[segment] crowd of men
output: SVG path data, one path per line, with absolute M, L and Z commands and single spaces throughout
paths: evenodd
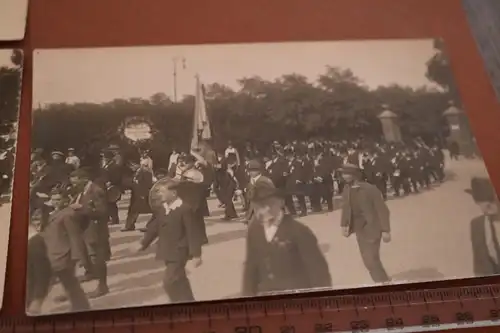
M 11 187 L 14 173 L 13 171 L 15 155 L 14 154 L 16 141 L 16 137 L 12 131 L 12 125 L 2 124 L 0 126 L 0 132 L 7 134 L 0 135 L 0 197 L 10 194 Z M 0 204 L 2 204 L 4 200 L 0 200 Z
M 71 148 L 67 152 L 53 151 L 48 158 L 43 150 L 37 149 L 32 153 L 30 210 L 31 220 L 28 279 L 28 311 L 35 314 L 39 312 L 50 287 L 56 279 L 61 283 L 74 312 L 90 309 L 88 298 L 102 297 L 110 292 L 107 282 L 107 262 L 112 256 L 109 240 L 109 224 L 119 224 L 118 203 L 126 192 L 131 191 L 127 215 L 122 232 L 134 231 L 138 215 L 149 212 L 151 217 L 144 230 L 144 238 L 135 250 L 142 251 L 158 238 L 157 258 L 166 264 L 164 288 L 172 302 L 193 301 L 194 297 L 184 269 L 188 261 L 200 266 L 202 247 L 208 243 L 204 218 L 210 215 L 207 200 L 213 191 L 224 210 L 224 220 L 230 221 L 240 217 L 234 203 L 240 201 L 244 209 L 243 222 L 249 225 L 249 233 L 258 240 L 261 230 L 251 225 L 253 220 L 272 221 L 276 214 L 286 213 L 293 222 L 293 216 L 304 216 L 311 212 L 331 211 L 335 209 L 334 195 L 343 195 L 345 200 L 356 202 L 355 198 L 345 194 L 346 185 L 354 180 L 369 184 L 360 188 L 368 193 L 365 197 L 375 201 L 377 209 L 386 210 L 384 200 L 390 195 L 403 196 L 429 188 L 433 182 L 442 182 L 444 178 L 444 155 L 438 146 L 429 146 L 419 140 L 407 144 L 369 143 L 361 141 L 350 142 L 319 141 L 280 143 L 274 141 L 268 151 L 259 151 L 250 144 L 238 150 L 230 142 L 225 150 L 217 154 L 210 150 L 194 149 L 188 153 L 172 150 L 168 166 L 157 168 L 147 150 L 141 150 L 137 161 L 125 161 L 119 146 L 113 145 L 102 151 L 100 165 L 82 165 L 80 157 Z M 303 225 L 289 222 L 291 235 L 301 229 L 309 256 L 321 257 L 316 262 L 319 266 L 306 273 L 304 265 L 296 264 L 293 258 L 282 271 L 290 270 L 279 283 L 269 281 L 266 290 L 256 291 L 258 278 L 249 273 L 243 293 L 248 294 L 290 289 L 317 287 L 328 287 L 329 274 L 312 232 Z M 368 255 L 362 257 L 375 282 L 386 282 L 388 278 L 380 262 L 377 248 L 357 238 L 359 245 Z M 84 294 L 80 281 L 98 280 L 97 289 L 89 294 Z M 248 253 L 246 273 L 252 271 L 248 265 L 260 265 L 260 259 Z M 80 263 L 87 273 L 79 280 L 75 275 L 75 263 Z M 389 231 L 381 227 L 379 239 L 390 240 Z M 291 271 L 302 278 L 287 282 L 283 282 Z M 350 227 L 352 218 L 342 222 L 342 227 Z M 272 208 L 262 209 L 262 200 Z M 166 225 L 164 220 L 169 220 L 168 228 L 159 228 Z M 308 280 L 315 273 L 315 283 Z M 344 235 L 349 236 L 352 230 L 347 229 Z M 385 226 L 389 221 L 376 222 Z M 377 192 L 382 201 L 378 201 Z

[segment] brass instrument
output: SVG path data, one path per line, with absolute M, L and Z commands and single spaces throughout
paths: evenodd
M 155 212 L 162 209 L 165 202 L 165 198 L 169 191 L 171 191 L 168 186 L 177 181 L 170 177 L 166 177 L 159 180 L 154 184 L 150 190 L 148 198 L 148 202 L 150 207 L 153 212 Z

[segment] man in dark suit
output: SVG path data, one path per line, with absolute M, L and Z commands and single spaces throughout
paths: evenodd
M 142 240 L 138 245 L 136 250 L 141 251 L 147 248 L 158 238 L 156 254 L 156 259 L 165 263 L 165 273 L 163 283 L 164 289 L 169 298 L 172 303 L 183 302 L 190 302 L 195 300 L 193 294 L 186 272 L 186 265 L 190 260 L 195 268 L 202 264 L 201 256 L 202 252 L 202 240 L 195 219 L 194 213 L 191 207 L 185 204 L 181 198 L 177 196 L 177 188 L 183 185 L 176 181 L 172 181 L 165 186 L 162 196 L 164 211 L 155 215 L 155 219 L 151 221 Z
M 134 175 L 131 191 L 131 196 L 125 226 L 122 231 L 135 231 L 135 224 L 138 218 L 141 213 L 149 213 L 150 209 L 148 202 L 149 191 L 153 185 L 153 174 L 147 165 L 141 165 Z
M 471 221 L 471 239 L 473 255 L 473 267 L 475 276 L 485 276 L 489 275 L 500 274 L 500 233 L 499 202 L 494 189 L 489 179 L 480 177 L 474 177 L 471 181 L 471 188 L 465 191 L 470 194 L 475 202 L 481 209 L 482 215 L 475 218 Z
M 82 226 L 85 230 L 84 237 L 93 265 L 93 272 L 88 271 L 82 280 L 98 279 L 98 284 L 97 289 L 88 296 L 94 298 L 102 296 L 108 293 L 109 289 L 107 283 L 107 263 L 111 256 L 111 252 L 109 238 L 108 219 L 109 219 L 107 198 L 105 189 L 89 179 L 89 175 L 84 169 L 77 169 L 71 173 L 70 178 L 71 183 L 78 194 L 74 197 L 70 206 L 76 212 Z
M 285 202 L 283 193 L 276 189 L 270 189 L 266 191 L 259 191 L 259 197 L 254 197 L 254 221 L 249 225 L 246 243 L 246 259 L 244 265 L 242 295 L 247 296 L 253 296 L 285 291 L 308 290 L 320 288 L 331 287 L 332 283 L 327 262 L 320 249 L 316 237 L 310 229 L 284 213 Z
M 118 195 L 114 198 L 110 198 L 110 192 L 108 192 L 108 211 L 111 224 L 119 224 L 118 208 L 117 204 L 121 197 L 120 193 L 123 191 L 123 166 L 122 159 L 116 157 L 120 155 L 113 155 L 113 153 L 109 151 L 103 151 L 101 159 L 101 166 L 100 175 L 103 186 L 103 188 L 114 188 L 114 191 L 118 191 Z
M 346 164 L 341 169 L 343 178 L 346 183 L 346 187 L 342 194 L 342 202 L 341 225 L 343 236 L 348 237 L 354 233 L 356 237 L 363 262 L 374 282 L 388 282 L 390 279 L 384 268 L 380 258 L 380 249 L 381 241 L 390 242 L 390 212 L 380 191 L 375 186 L 360 180 L 362 175 L 360 168 L 356 165 L 350 164 Z
M 47 255 L 54 275 L 59 280 L 63 287 L 71 304 L 71 311 L 82 311 L 89 310 L 90 306 L 87 298 L 78 280 L 75 275 L 75 266 L 77 262 L 81 262 L 84 267 L 90 267 L 90 262 L 83 236 L 83 231 L 79 222 L 73 209 L 67 206 L 69 201 L 66 195 L 60 189 L 56 189 L 51 192 L 50 204 L 54 209 L 49 213 L 48 220 L 44 224 L 42 234 L 45 242 Z
M 250 178 L 250 180 L 246 188 L 246 197 L 248 208 L 245 218 L 247 223 L 251 221 L 254 215 L 254 206 L 253 202 L 259 195 L 258 193 L 263 191 L 267 192 L 272 189 L 276 189 L 271 179 L 263 175 L 262 176 L 263 167 L 258 160 L 250 160 L 247 167 Z
M 293 152 L 289 151 L 287 154 L 288 165 L 289 169 L 287 178 L 286 179 L 286 184 L 285 188 L 288 194 L 285 200 L 285 204 L 288 211 L 291 215 L 297 215 L 294 202 L 292 197 L 296 197 L 300 208 L 300 216 L 307 216 L 307 208 L 305 198 L 305 173 L 304 162 L 301 157 L 295 156 Z
M 218 175 L 219 197 L 221 202 L 224 207 L 224 220 L 229 221 L 238 217 L 238 215 L 234 206 L 233 199 L 237 190 L 239 185 L 237 176 L 237 172 L 239 167 L 236 162 L 234 155 L 230 155 L 228 159 L 224 160 L 222 165 L 221 170 Z

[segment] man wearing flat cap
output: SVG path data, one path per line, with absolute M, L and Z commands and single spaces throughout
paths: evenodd
M 475 218 L 471 221 L 471 239 L 473 255 L 473 267 L 475 276 L 484 276 L 496 274 L 500 274 L 500 233 L 499 202 L 495 190 L 490 181 L 484 177 L 475 177 L 471 179 L 470 189 L 466 190 L 471 196 L 474 201 L 480 208 L 482 215 Z
M 359 167 L 353 164 L 345 164 L 341 169 L 342 175 L 346 185 L 342 194 L 342 201 L 341 224 L 342 234 L 346 237 L 355 234 L 363 263 L 367 269 L 373 281 L 379 283 L 388 282 L 390 279 L 385 270 L 380 258 L 380 249 L 381 241 L 390 242 L 390 213 L 382 194 L 375 186 L 361 180 L 362 173 Z
M 154 219 L 148 223 L 147 229 L 142 240 L 137 245 L 135 250 L 139 252 L 145 250 L 157 239 L 156 259 L 165 263 L 165 271 L 163 281 L 163 287 L 171 303 L 184 302 L 190 302 L 195 300 L 188 277 L 186 273 L 186 263 L 191 262 L 193 267 L 199 267 L 202 263 L 201 257 L 203 241 L 201 238 L 192 208 L 184 202 L 182 198 L 178 196 L 177 191 L 187 184 L 176 180 L 165 181 L 165 186 L 156 194 L 160 196 L 159 200 L 162 202 L 162 209 L 155 212 Z
M 266 190 L 259 191 L 253 199 L 254 220 L 249 224 L 246 242 L 246 259 L 244 265 L 242 292 L 243 296 L 254 296 L 286 291 L 307 290 L 312 290 L 320 288 L 330 288 L 332 283 L 327 262 L 320 248 L 316 237 L 309 228 L 284 213 L 285 205 L 285 195 L 282 191 L 268 187 Z
M 81 168 L 72 172 L 70 176 L 70 180 L 76 194 L 71 200 L 70 207 L 74 209 L 81 221 L 82 225 L 85 229 L 84 237 L 93 266 L 93 272 L 87 271 L 83 280 L 97 279 L 98 283 L 96 290 L 91 293 L 89 297 L 94 298 L 103 296 L 109 292 L 107 281 L 107 263 L 110 259 L 111 253 L 109 238 L 108 220 L 109 216 L 107 211 L 108 207 L 107 198 L 105 189 L 100 186 L 95 182 L 91 181 L 89 174 L 85 169 Z
M 63 153 L 59 151 L 51 151 L 51 160 L 47 168 L 44 179 L 44 186 L 49 190 L 55 186 L 67 185 L 69 182 L 69 175 L 72 169 L 69 165 L 65 163 L 65 159 Z
M 254 215 L 254 200 L 259 197 L 261 192 L 266 192 L 270 190 L 274 190 L 275 187 L 271 179 L 263 175 L 262 176 L 263 167 L 258 160 L 251 160 L 248 164 L 247 169 L 250 179 L 246 189 L 246 197 L 248 209 L 245 218 L 247 222 L 251 221 Z

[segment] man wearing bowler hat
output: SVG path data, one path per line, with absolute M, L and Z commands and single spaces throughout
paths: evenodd
M 284 213 L 285 203 L 285 195 L 279 190 L 272 188 L 265 190 L 259 191 L 253 200 L 254 219 L 249 225 L 246 242 L 246 259 L 244 265 L 242 295 L 247 296 L 253 296 L 285 291 L 306 290 L 331 287 L 332 283 L 327 262 L 320 248 L 316 237 L 309 228 Z
M 471 179 L 470 189 L 466 190 L 481 210 L 482 214 L 471 221 L 471 238 L 473 257 L 473 268 L 475 276 L 483 276 L 496 274 L 500 274 L 500 233 L 499 202 L 495 190 L 490 181 L 484 177 L 475 177 Z
M 375 186 L 361 180 L 362 173 L 359 167 L 353 164 L 346 164 L 341 168 L 342 176 L 346 184 L 342 195 L 342 202 L 341 223 L 342 233 L 346 238 L 355 233 L 362 260 L 370 275 L 374 282 L 380 283 L 391 281 L 384 268 L 380 258 L 380 251 L 381 239 L 385 242 L 389 242 L 391 238 L 390 233 L 390 213 L 382 194 Z
M 259 197 L 259 192 L 271 190 L 276 189 L 271 179 L 263 175 L 262 176 L 263 167 L 258 160 L 250 160 L 248 164 L 247 168 L 250 179 L 246 189 L 246 197 L 248 209 L 245 218 L 247 222 L 251 221 L 254 214 L 254 207 L 253 203 L 255 199 Z

